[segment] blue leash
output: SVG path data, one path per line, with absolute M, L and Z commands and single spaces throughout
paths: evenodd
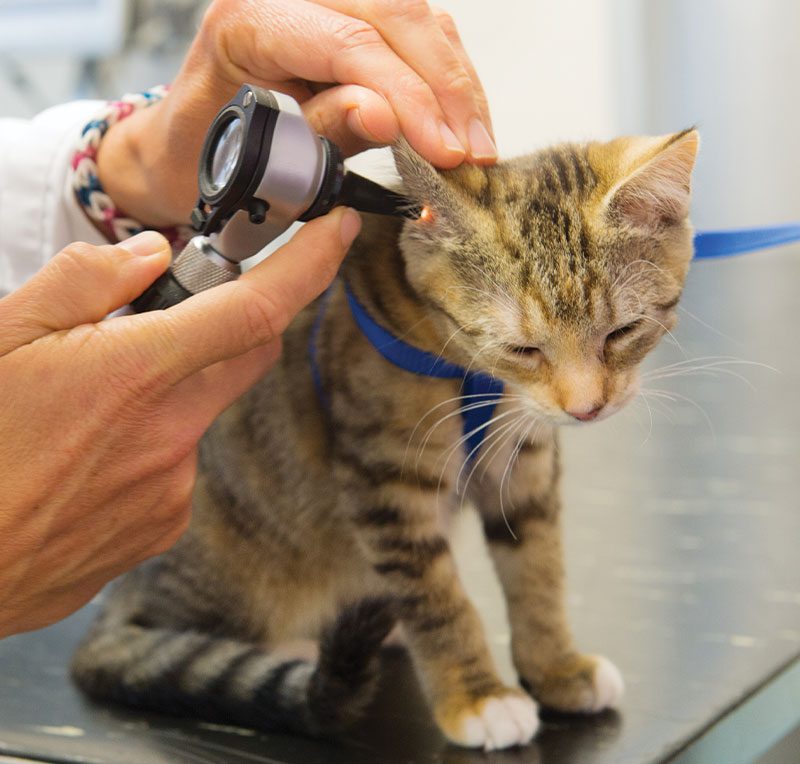
M 345 282 L 346 297 L 356 324 L 375 349 L 388 361 L 401 369 L 421 376 L 462 380 L 461 394 L 464 398 L 461 412 L 467 459 L 472 460 L 477 456 L 504 388 L 503 382 L 483 372 L 470 371 L 402 341 L 373 320 Z M 740 254 L 800 241 L 800 223 L 768 227 L 713 231 L 698 231 L 695 236 L 695 259 L 708 259 Z M 328 299 L 327 293 L 323 298 L 310 336 L 309 349 L 312 377 L 319 399 L 327 408 L 328 404 L 323 385 L 317 357 L 317 342 Z
M 707 259 L 735 255 L 758 250 L 766 249 L 794 242 L 800 241 L 800 223 L 794 223 L 775 226 L 713 231 L 698 231 L 695 236 L 695 259 Z

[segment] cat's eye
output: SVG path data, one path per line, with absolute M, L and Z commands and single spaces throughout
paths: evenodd
M 641 325 L 643 319 L 639 319 L 618 328 L 611 332 L 606 337 L 606 342 L 612 342 L 622 338 L 630 334 Z
M 531 358 L 537 357 L 541 354 L 541 350 L 537 347 L 533 346 L 520 346 L 510 345 L 506 347 L 510 352 L 516 355 Z

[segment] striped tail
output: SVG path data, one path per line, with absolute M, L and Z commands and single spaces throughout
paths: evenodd
M 378 680 L 378 658 L 382 642 L 394 624 L 395 616 L 386 600 L 366 600 L 345 610 L 322 638 L 318 662 L 282 657 L 249 643 L 219 638 L 192 631 L 181 631 L 125 624 L 111 628 L 99 621 L 78 649 L 72 661 L 72 677 L 83 691 L 95 699 L 110 700 L 149 710 L 266 730 L 286 730 L 314 736 L 336 733 L 359 719 L 372 697 Z

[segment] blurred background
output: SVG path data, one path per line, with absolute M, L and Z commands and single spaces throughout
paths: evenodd
M 693 266 L 682 305 L 680 326 L 651 359 L 650 369 L 681 363 L 691 373 L 654 379 L 655 392 L 608 422 L 564 434 L 566 529 L 571 608 L 580 644 L 613 656 L 626 674 L 630 698 L 623 710 L 625 729 L 607 761 L 631 760 L 620 753 L 675 749 L 800 655 L 800 469 L 798 301 L 800 247 L 785 247 L 777 251 Z M 667 133 L 698 124 L 703 142 L 694 185 L 694 222 L 701 228 L 759 225 L 800 219 L 800 44 L 800 2 L 787 0 L 437 0 L 453 15 L 488 93 L 501 155 L 513 156 L 559 140 L 611 137 L 623 133 Z M 52 104 L 75 98 L 106 98 L 171 80 L 208 3 L 196 0 L 0 0 L 0 116 L 29 116 Z M 475 526 L 466 520 L 462 564 L 468 584 L 484 615 L 498 662 L 509 676 L 508 637 L 501 600 Z M 794 716 L 745 751 L 761 752 L 798 721 L 797 692 L 781 707 L 794 709 Z M 706 761 L 745 761 L 726 754 Z

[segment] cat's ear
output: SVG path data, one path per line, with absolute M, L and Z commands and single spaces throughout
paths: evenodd
M 691 176 L 699 146 L 699 134 L 694 128 L 667 137 L 624 139 L 626 143 L 618 147 L 617 162 L 621 178 L 612 187 L 605 199 L 606 212 L 612 220 L 635 228 L 653 231 L 683 222 L 688 217 L 691 195 Z
M 418 154 L 402 137 L 392 148 L 395 165 L 403 183 L 403 193 L 415 202 L 422 205 L 435 204 L 445 192 L 445 183 L 435 168 Z

